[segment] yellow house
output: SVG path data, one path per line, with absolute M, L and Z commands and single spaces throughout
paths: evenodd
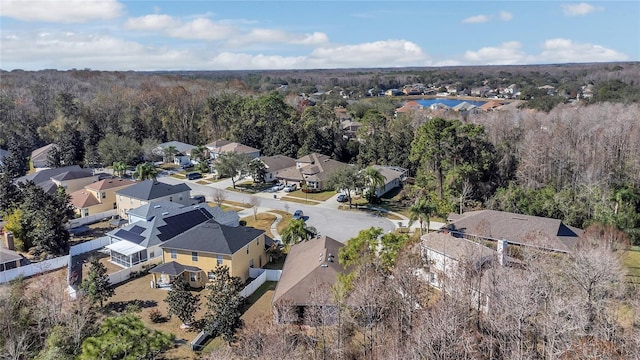
M 175 202 L 182 205 L 190 205 L 191 200 L 190 195 L 191 190 L 187 185 L 183 183 L 175 185 L 171 185 L 153 180 L 145 180 L 123 189 L 116 192 L 116 201 L 119 216 L 124 219 L 128 218 L 128 210 L 137 208 L 144 205 L 154 202 L 164 201 Z
M 86 217 L 118 208 L 117 207 L 116 198 L 116 191 L 123 189 L 135 183 L 134 181 L 126 179 L 115 178 L 111 178 L 95 182 L 87 185 L 82 189 L 71 193 L 71 202 L 76 213 L 82 217 Z
M 153 275 L 154 284 L 161 286 L 167 285 L 177 277 L 181 276 L 194 288 L 204 287 L 210 279 L 212 272 L 216 267 L 226 265 L 229 269 L 231 276 L 239 277 L 243 282 L 249 278 L 249 268 L 255 267 L 259 268 L 266 264 L 267 258 L 266 249 L 272 244 L 273 240 L 266 236 L 264 231 L 249 227 L 232 227 L 219 224 L 212 219 L 196 226 L 159 246 L 162 248 L 163 263 L 150 271 Z

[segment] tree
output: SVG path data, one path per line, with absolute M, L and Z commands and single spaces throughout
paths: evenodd
M 249 165 L 249 172 L 253 179 L 254 183 L 259 183 L 257 184 L 265 183 L 266 168 L 265 164 L 261 161 L 257 159 L 253 159 L 255 160 L 250 161 L 248 167 Z
M 83 280 L 80 286 L 80 290 L 90 299 L 94 305 L 97 301 L 102 308 L 103 306 L 103 302 L 113 295 L 115 293 L 109 282 L 109 278 L 107 274 L 107 270 L 104 264 L 100 263 L 98 259 L 94 258 L 91 262 L 88 278 Z
M 221 207 L 223 202 L 227 199 L 227 195 L 225 191 L 217 188 L 213 190 L 213 199 L 214 203 L 216 203 L 218 207 Z
M 242 316 L 241 308 L 244 302 L 244 298 L 240 294 L 243 288 L 243 284 L 239 277 L 230 276 L 228 266 L 219 266 L 212 270 L 214 280 L 207 285 L 206 304 L 207 308 L 204 319 L 204 330 L 213 336 L 222 336 L 230 344 L 235 338 L 235 330 L 242 326 L 241 314 Z
M 189 290 L 188 284 L 182 277 L 178 277 L 172 284 L 172 287 L 164 301 L 168 304 L 168 313 L 176 315 L 185 325 L 189 326 L 195 319 L 195 314 L 198 310 L 200 306 L 199 304 L 200 296 L 192 294 Z
M 371 166 L 369 166 L 363 170 L 366 181 L 366 184 L 369 185 L 368 193 L 367 194 L 367 198 L 371 200 L 379 198 L 376 193 L 377 189 L 385 186 L 386 177 L 378 170 Z
M 409 209 L 410 214 L 410 218 L 409 227 L 416 221 L 418 221 L 420 225 L 420 236 L 422 236 L 424 227 L 422 222 L 426 222 L 427 228 L 427 232 L 429 231 L 430 221 L 430 216 L 435 212 L 435 206 L 426 199 L 420 197 Z
M 124 136 L 120 136 L 110 133 L 105 136 L 98 144 L 98 152 L 104 164 L 110 164 L 117 161 L 121 161 L 126 164 L 134 164 L 141 158 L 142 152 L 139 144 L 134 140 Z
M 116 161 L 117 162 L 113 162 L 113 171 L 117 176 L 122 177 L 126 172 L 127 166 L 124 162 Z
M 250 158 L 245 154 L 233 152 L 228 152 L 226 153 L 221 153 L 219 157 L 216 160 L 215 167 L 219 174 L 224 177 L 230 177 L 235 190 L 236 181 L 244 177 L 248 174 Z
M 281 234 L 283 243 L 286 246 L 290 246 L 298 242 L 302 241 L 306 241 L 312 238 L 317 235 L 317 230 L 312 227 L 308 227 L 303 219 L 292 219 L 287 227 L 283 230 Z
M 207 148 L 203 145 L 199 145 L 192 149 L 190 154 L 190 158 L 199 162 L 202 162 L 206 160 L 205 155 L 206 157 L 207 152 Z
M 173 343 L 174 335 L 165 333 L 158 331 L 152 331 L 145 327 L 140 318 L 133 315 L 125 315 L 121 316 L 106 318 L 97 335 L 86 339 L 82 345 L 82 353 L 79 359 L 124 359 L 128 360 L 145 359 L 156 359 L 160 353 L 170 348 Z
M 173 162 L 176 154 L 178 153 L 178 151 L 175 146 L 168 146 L 163 149 L 164 159 L 163 157 L 163 162 L 167 163 L 169 162 Z
M 133 177 L 137 178 L 139 180 L 156 179 L 157 177 L 157 170 L 153 164 L 147 163 L 142 163 L 137 165 L 135 170 L 133 174 Z
M 257 220 L 257 212 L 261 202 L 260 198 L 256 196 L 251 196 L 249 203 L 252 207 L 254 218 L 254 220 Z
M 344 191 L 348 194 L 350 208 L 352 203 L 351 192 L 364 187 L 364 181 L 363 177 L 356 167 L 352 166 L 346 166 L 336 170 L 330 177 L 328 181 L 329 185 L 337 191 Z

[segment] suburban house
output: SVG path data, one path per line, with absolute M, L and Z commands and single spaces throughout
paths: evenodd
M 329 156 L 317 153 L 311 153 L 296 160 L 295 166 L 282 170 L 277 174 L 276 178 L 287 183 L 297 183 L 302 189 L 304 183 L 309 191 L 322 191 L 327 189 L 330 176 L 338 169 L 346 167 L 351 165 L 329 158 Z
M 39 148 L 32 151 L 30 158 L 31 166 L 38 171 L 38 169 L 49 168 L 48 164 L 49 152 L 58 145 L 52 143 Z
M 71 200 L 71 204 L 74 208 L 75 212 L 81 217 L 86 217 L 117 209 L 116 195 L 116 191 L 120 190 L 128 186 L 135 184 L 135 181 L 118 178 L 108 178 L 87 185 L 82 189 L 70 193 Z
M 14 180 L 14 183 L 26 183 L 27 181 L 31 181 L 41 188 L 47 193 L 54 194 L 58 186 L 58 184 L 67 186 L 67 192 L 72 192 L 98 180 L 101 175 L 97 174 L 95 176 L 91 170 L 84 169 L 77 165 L 69 166 L 55 168 L 47 168 L 18 178 Z M 69 191 L 69 187 L 76 190 Z
M 244 283 L 249 277 L 249 268 L 260 268 L 268 262 L 268 257 L 266 251 L 272 244 L 273 240 L 266 236 L 264 231 L 249 227 L 233 227 L 220 224 L 213 219 L 209 219 L 172 238 L 161 245 L 163 262 L 151 270 L 154 283 L 161 287 L 169 284 L 178 277 L 183 277 L 193 288 L 203 288 L 212 277 L 212 271 L 219 266 L 227 266 L 231 276 L 239 277 Z
M 331 286 L 337 282 L 338 274 L 344 273 L 344 268 L 338 262 L 338 251 L 344 244 L 329 237 L 324 236 L 298 243 L 292 246 L 285 261 L 280 279 L 276 287 L 272 301 L 276 323 L 304 320 L 305 307 L 312 305 L 334 306 L 331 296 L 323 296 L 315 292 L 327 292 Z M 295 307 L 297 319 L 290 319 L 285 314 L 281 314 L 282 305 Z M 321 299 L 326 299 L 326 303 L 318 304 Z
M 347 109 L 343 107 L 335 107 L 335 113 L 337 118 L 341 125 L 342 130 L 349 136 L 355 136 L 358 130 L 362 124 L 360 122 L 354 121 L 347 111 Z
M 116 191 L 116 199 L 118 214 L 121 218 L 126 219 L 129 210 L 154 202 L 164 201 L 175 202 L 184 205 L 189 205 L 191 200 L 190 195 L 191 188 L 183 183 L 175 185 L 171 185 L 153 180 L 146 180 Z
M 265 178 L 265 182 L 270 182 L 275 181 L 279 172 L 285 169 L 292 167 L 296 165 L 296 160 L 290 157 L 283 155 L 277 155 L 273 156 L 261 156 L 253 161 L 260 161 L 264 164 L 266 169 Z
M 260 155 L 260 150 L 239 143 L 226 140 L 218 140 L 213 142 L 206 145 L 212 159 L 216 159 L 220 154 L 225 153 L 232 152 L 246 155 L 252 159 L 258 158 Z
M 0 244 L 0 272 L 16 268 L 21 266 L 22 261 L 23 257 L 19 253 L 15 252 L 13 234 L 10 232 L 3 232 L 2 235 L 3 240 L 3 244 Z
M 167 155 L 165 151 L 170 148 L 174 149 L 176 151 L 173 155 L 173 162 L 178 165 L 187 165 L 191 163 L 191 151 L 197 147 L 180 141 L 171 141 L 170 142 L 166 142 L 159 145 L 153 151 L 155 155 L 162 156 L 168 163 Z
M 498 242 L 497 251 L 472 241 L 462 238 L 457 238 L 448 234 L 434 232 L 421 236 L 421 252 L 426 264 L 425 268 L 424 279 L 429 285 L 448 293 L 465 290 L 462 288 L 469 287 L 480 311 L 486 312 L 489 310 L 490 296 L 490 282 L 492 267 L 498 265 L 505 266 L 508 262 L 506 251 L 506 241 L 502 240 Z M 471 277 L 476 281 L 470 281 Z
M 228 226 L 236 227 L 239 226 L 239 216 L 237 212 L 233 211 L 224 211 L 219 207 L 212 207 L 207 204 L 197 204 L 187 206 L 173 202 L 163 201 L 159 201 L 144 205 L 134 209 L 132 209 L 127 212 L 128 218 L 128 224 L 132 224 L 141 221 L 150 222 L 157 217 L 164 217 L 170 215 L 176 215 L 193 209 L 202 208 L 208 211 L 214 220 L 219 223 Z
M 477 211 L 470 211 L 463 214 L 450 214 L 447 220 L 448 224 L 443 227 L 442 231 L 448 232 L 458 237 L 479 238 L 491 241 L 507 240 L 509 244 L 538 248 L 543 250 L 567 253 L 573 251 L 584 231 L 564 224 L 562 220 L 491 210 L 479 210 Z
M 380 197 L 395 188 L 402 186 L 406 180 L 408 175 L 408 170 L 400 167 L 393 166 L 373 165 L 372 167 L 380 172 L 380 173 L 385 179 L 384 185 L 377 187 L 375 192 L 377 197 Z
M 205 204 L 191 205 L 152 215 L 144 220 L 134 222 L 117 229 L 108 232 L 109 244 L 105 247 L 110 253 L 111 261 L 125 268 L 149 261 L 162 256 L 160 245 L 186 232 L 197 225 L 217 218 L 232 225 L 238 226 L 238 213 L 226 214 L 218 207 L 212 208 Z M 156 210 L 161 209 L 162 204 L 156 205 L 151 204 L 150 208 Z

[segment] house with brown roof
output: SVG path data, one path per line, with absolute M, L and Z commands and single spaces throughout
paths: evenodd
M 252 159 L 260 157 L 260 150 L 243 144 L 226 140 L 217 140 L 206 145 L 206 147 L 209 151 L 211 159 L 215 159 L 222 153 L 234 152 L 235 153 L 244 154 L 248 156 Z
M 283 155 L 276 155 L 274 156 L 262 156 L 253 160 L 262 162 L 265 166 L 266 170 L 265 177 L 265 182 L 270 182 L 275 181 L 279 172 L 285 169 L 296 166 L 296 160 L 290 157 Z
M 495 109 L 503 105 L 503 102 L 495 100 L 491 100 L 480 106 L 479 109 L 483 111 L 490 111 Z
M 272 301 L 276 322 L 286 321 L 280 313 L 281 305 L 294 306 L 300 319 L 304 318 L 304 309 L 308 306 L 336 306 L 331 301 L 319 305 L 317 301 L 326 302 L 320 299 L 330 299 L 331 297 L 317 296 L 316 291 L 326 291 L 337 282 L 338 275 L 346 271 L 337 261 L 338 252 L 343 244 L 329 237 L 323 236 L 299 243 L 292 246 L 285 261 L 280 279 L 275 290 Z
M 311 153 L 296 160 L 296 165 L 282 170 L 277 174 L 276 178 L 287 183 L 297 183 L 301 188 L 304 183 L 309 191 L 322 191 L 328 188 L 328 181 L 333 173 L 338 169 L 346 167 L 351 165 L 329 158 L 329 156 L 317 153 Z
M 477 211 L 470 211 L 463 214 L 450 214 L 447 220 L 448 224 L 444 226 L 441 230 L 459 237 L 472 238 L 479 238 L 490 241 L 507 240 L 509 244 L 536 248 L 550 251 L 566 253 L 573 251 L 583 233 L 581 229 L 565 225 L 562 220 L 491 210 L 479 210 Z
M 34 150 L 31 152 L 30 161 L 33 168 L 37 170 L 44 168 L 48 168 L 48 157 L 50 151 L 57 147 L 57 145 L 53 143 L 49 144 Z
M 408 170 L 400 167 L 394 166 L 373 165 L 372 167 L 378 171 L 384 178 L 384 184 L 376 188 L 375 192 L 377 197 L 379 197 L 385 194 L 393 189 L 401 186 L 406 181 L 408 174 Z
M 129 186 L 135 184 L 135 181 L 118 178 L 108 178 L 87 185 L 82 189 L 70 193 L 71 199 L 71 204 L 74 208 L 75 212 L 81 217 L 86 217 L 106 212 L 112 210 L 117 209 L 116 192 Z

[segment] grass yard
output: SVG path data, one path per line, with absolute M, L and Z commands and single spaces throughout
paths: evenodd
M 200 180 L 195 182 L 198 184 L 203 185 L 207 185 L 211 183 L 211 181 L 205 180 Z
M 249 204 L 238 202 L 226 200 L 223 203 L 223 205 L 230 205 L 230 206 L 242 208 L 247 209 L 251 208 L 252 206 Z
M 170 176 L 175 178 L 182 179 L 186 179 L 186 176 L 183 174 L 177 173 L 173 173 L 171 174 L 170 175 Z
M 325 201 L 336 195 L 337 193 L 336 191 L 330 190 L 325 191 L 316 193 L 305 193 L 301 190 L 297 190 L 287 194 L 287 196 L 297 197 L 298 198 L 319 201 Z
M 634 246 L 625 252 L 622 258 L 624 265 L 628 268 L 629 272 L 628 277 L 629 277 L 629 281 L 640 285 L 640 246 Z
M 277 218 L 275 215 L 267 213 L 258 213 L 255 220 L 253 215 L 245 217 L 240 219 L 246 221 L 246 226 L 252 227 L 258 229 L 266 231 L 266 235 L 272 238 L 274 237 L 270 230 L 272 224 Z
M 271 210 L 270 212 L 276 213 L 282 216 L 282 220 L 278 223 L 277 228 L 278 233 L 282 233 L 282 232 L 289 224 L 292 218 L 292 214 L 284 211 L 278 210 Z
M 304 198 L 300 198 L 289 196 L 288 195 L 283 197 L 282 196 L 281 200 L 286 201 L 297 203 L 299 203 L 309 205 L 315 205 L 319 204 L 319 202 L 310 200 L 309 201 L 305 201 Z

